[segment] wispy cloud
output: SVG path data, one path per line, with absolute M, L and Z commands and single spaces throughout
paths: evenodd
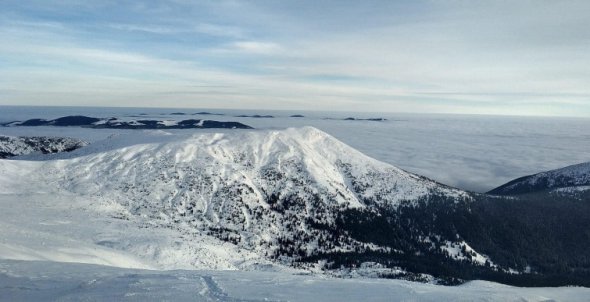
M 226 37 L 240 39 L 245 37 L 246 35 L 243 29 L 233 26 L 222 25 L 206 23 L 203 23 L 196 25 L 195 30 L 198 32 L 215 36 Z
M 118 90 L 147 97 L 161 98 L 160 92 L 185 91 L 187 99 L 222 106 L 252 107 L 254 101 L 264 107 L 280 108 L 283 104 L 304 109 L 312 99 L 316 108 L 362 110 L 479 113 L 560 114 L 590 115 L 590 55 L 585 41 L 590 41 L 588 11 L 590 4 L 584 1 L 500 4 L 496 3 L 375 1 L 372 5 L 350 2 L 293 3 L 237 1 L 201 2 L 170 0 L 156 3 L 105 1 L 84 4 L 62 1 L 49 4 L 43 1 L 23 2 L 8 0 L 3 5 L 0 23 L 0 76 L 0 89 L 13 91 L 10 99 L 3 97 L 0 102 L 40 103 L 39 94 L 31 93 L 29 86 L 9 79 L 18 78 L 24 80 L 28 74 L 37 81 L 36 89 L 58 92 L 56 88 L 42 85 L 56 79 L 93 79 L 117 86 L 114 79 L 125 79 L 136 84 Z M 105 89 L 100 92 L 103 106 L 125 102 L 116 90 Z M 223 87 L 218 89 L 182 88 L 190 83 Z M 67 87 L 62 87 L 60 100 L 73 99 Z M 79 91 L 92 81 L 79 81 Z
M 241 41 L 231 44 L 234 49 L 248 53 L 265 54 L 270 54 L 275 53 L 281 50 L 281 48 L 278 44 L 270 42 L 248 41 Z
M 156 25 L 144 24 L 140 25 L 134 24 L 117 23 L 113 24 L 108 24 L 108 27 L 119 30 L 134 32 L 142 32 L 162 35 L 181 34 L 199 34 L 222 37 L 234 38 L 238 39 L 245 36 L 244 32 L 239 28 L 231 26 L 217 25 L 216 24 L 204 23 L 193 25 L 184 26 L 162 25 Z

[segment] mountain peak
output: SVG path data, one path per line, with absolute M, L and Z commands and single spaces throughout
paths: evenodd
M 114 136 L 56 160 L 33 162 L 26 166 L 30 180 L 47 186 L 38 190 L 69 192 L 79 196 L 115 201 L 124 212 L 120 215 L 128 215 L 181 228 L 188 228 L 187 232 L 201 232 L 235 244 L 250 251 L 264 255 L 271 253 L 275 255 L 332 251 L 343 251 L 370 246 L 352 239 L 334 238 L 329 230 L 335 228 L 340 212 L 349 209 L 394 209 L 400 206 L 409 206 L 432 194 L 451 196 L 450 200 L 469 196 L 465 192 L 447 187 L 368 157 L 327 134 L 312 127 L 266 130 L 206 132 L 195 134 L 162 132 Z M 285 241 L 304 245 L 285 253 Z M 333 242 L 325 247 L 316 240 Z
M 245 182 L 257 192 L 261 187 L 267 189 L 281 183 L 271 191 L 296 193 L 304 182 L 316 191 L 327 191 L 329 198 L 345 204 L 359 206 L 363 204 L 363 199 L 370 199 L 379 194 L 379 201 L 393 204 L 406 200 L 412 200 L 433 190 L 461 194 L 459 190 L 454 190 L 366 156 L 324 132 L 312 127 L 264 131 L 238 131 L 194 134 L 190 136 L 176 136 L 162 135 L 161 142 L 151 136 L 149 143 L 141 143 L 118 148 L 81 157 L 76 160 L 77 164 L 87 165 L 96 171 L 105 171 L 113 180 L 129 179 L 129 175 L 142 175 L 155 177 L 155 171 L 177 170 L 184 166 L 195 173 L 179 176 L 179 182 L 195 181 L 195 177 L 216 178 L 215 187 L 224 187 L 230 184 Z M 281 175 L 280 179 L 269 180 L 269 173 Z M 143 179 L 135 179 L 135 185 L 141 184 Z M 167 190 L 177 191 L 173 183 Z M 109 183 L 108 179 L 99 182 Z M 125 138 L 116 138 L 119 142 Z M 145 179 L 146 184 L 151 180 Z

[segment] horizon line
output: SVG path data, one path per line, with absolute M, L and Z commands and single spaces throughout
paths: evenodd
M 254 108 L 226 108 L 204 107 L 176 107 L 154 106 L 112 106 L 90 105 L 41 105 L 21 104 L 17 105 L 11 104 L 0 104 L 0 107 L 44 107 L 57 108 L 61 107 L 70 108 L 115 108 L 138 109 L 171 109 L 202 110 L 233 110 L 254 111 L 258 110 L 271 111 L 292 111 L 311 112 L 358 113 L 369 114 L 373 113 L 378 114 L 400 114 L 423 115 L 450 115 L 473 116 L 522 117 L 529 118 L 533 118 L 537 117 L 542 118 L 571 118 L 590 119 L 590 116 L 574 115 L 551 115 L 529 114 L 505 114 L 495 113 L 491 114 L 485 113 L 473 113 L 451 112 L 423 112 L 401 111 L 384 111 L 380 112 L 372 111 L 364 111 L 330 110 L 300 109 L 276 109 Z

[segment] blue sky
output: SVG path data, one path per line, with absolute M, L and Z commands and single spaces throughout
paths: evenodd
M 0 22 L 0 105 L 46 105 L 286 109 L 493 114 L 590 116 L 590 1 L 223 1 L 72 1 L 23 1 L 1 0 Z

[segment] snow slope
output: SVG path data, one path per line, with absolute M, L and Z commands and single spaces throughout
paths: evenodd
M 442 286 L 398 280 L 370 279 L 337 279 L 311 275 L 299 275 L 265 272 L 215 271 L 156 271 L 116 268 L 84 264 L 70 264 L 54 262 L 20 261 L 0 260 L 0 301 L 215 301 L 428 301 L 488 301 L 566 301 L 571 302 L 586 301 L 590 294 L 590 289 L 577 287 L 545 288 L 519 288 L 482 281 L 473 281 L 457 287 Z
M 559 191 L 563 193 L 566 188 L 577 187 L 582 190 L 590 184 L 590 161 L 576 165 L 572 165 L 567 167 L 518 178 L 490 191 L 489 194 L 503 195 L 520 194 L 552 189 L 563 189 Z

